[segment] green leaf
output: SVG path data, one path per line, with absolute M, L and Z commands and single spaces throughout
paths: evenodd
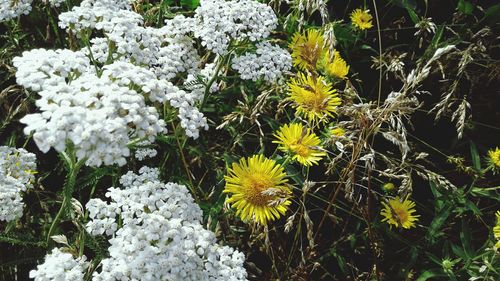
M 433 277 L 440 277 L 445 276 L 444 274 L 437 270 L 427 270 L 423 272 L 422 272 L 418 278 L 417 277 L 416 281 L 424 281 L 429 279 Z
M 442 25 L 438 27 L 437 31 L 434 36 L 431 42 L 430 47 L 433 50 L 437 48 L 440 41 L 442 37 L 444 30 L 445 25 Z
M 433 244 L 437 241 L 437 238 L 443 235 L 441 231 L 441 228 L 446 221 L 450 215 L 453 209 L 453 205 L 449 205 L 444 208 L 444 210 L 437 210 L 436 212 L 437 214 L 434 218 L 429 227 L 428 231 L 426 235 L 426 240 Z
M 340 269 L 344 274 L 347 272 L 348 272 L 348 268 L 346 265 L 347 263 L 344 257 L 336 252 L 336 248 L 334 247 L 332 248 L 330 248 L 329 253 L 337 262 L 338 265 Z
M 471 15 L 474 8 L 473 4 L 471 2 L 464 0 L 459 0 L 459 2 L 457 8 L 459 11 L 467 15 Z
M 368 50 L 374 52 L 372 53 L 378 54 L 378 51 L 376 50 L 372 47 L 366 44 L 364 44 L 360 46 L 360 49 Z
M 500 4 L 496 4 L 487 9 L 485 13 L 485 18 L 488 23 L 488 24 L 493 25 L 499 22 L 500 22 Z
M 434 181 L 430 180 L 429 183 L 430 189 L 431 187 L 431 192 L 432 192 L 434 197 L 435 197 L 434 203 L 436 212 L 443 208 L 444 200 L 441 199 L 443 196 L 438 190 L 436 183 Z
M 462 220 L 462 230 L 459 234 L 465 254 L 468 258 L 463 260 L 469 260 L 473 258 L 475 254 L 475 252 L 471 245 L 471 236 L 470 229 L 467 222 L 463 219 Z
M 40 240 L 30 234 L 16 233 L 12 233 L 10 234 L 0 234 L 0 242 L 5 242 L 13 245 L 32 246 L 41 247 L 45 247 L 46 245 L 45 241 Z
M 334 25 L 334 32 L 336 36 L 340 46 L 344 49 L 352 49 L 355 44 L 357 41 L 357 37 L 355 32 L 352 32 L 352 29 L 346 26 L 340 25 Z
M 414 24 L 417 24 L 420 20 L 418 16 L 414 10 L 408 7 L 406 9 L 409 15 L 411 20 L 412 20 Z
M 200 4 L 200 0 L 180 0 L 181 6 L 186 7 L 192 10 L 196 9 L 199 5 Z
M 431 180 L 430 179 L 429 183 L 431 190 L 431 191 L 433 194 L 435 198 L 437 198 L 441 196 L 441 193 L 437 190 L 437 186 L 435 182 Z
M 470 149 L 473 166 L 474 169 L 478 172 L 482 171 L 481 170 L 481 166 L 480 157 L 476 147 L 474 143 L 472 141 L 470 144 Z
M 401 272 L 404 272 L 405 275 L 413 269 L 418 259 L 420 252 L 419 248 L 415 247 L 416 246 L 411 246 L 408 252 L 409 252 L 409 259 L 405 264 L 404 270 Z
M 500 203 L 500 196 L 497 190 L 500 190 L 500 186 L 496 186 L 498 187 L 485 188 L 479 187 L 472 187 L 470 194 L 473 196 L 478 197 L 483 197 L 488 198 L 499 201 Z
M 455 244 L 451 244 L 451 248 L 453 253 L 464 260 L 468 260 L 468 258 L 462 247 L 460 247 Z
M 465 209 L 472 212 L 474 215 L 479 216 L 482 214 L 480 210 L 472 201 L 468 200 L 466 200 L 464 204 L 465 205 Z

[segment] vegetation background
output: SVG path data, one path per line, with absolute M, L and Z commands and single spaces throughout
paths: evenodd
M 305 169 L 297 165 L 287 165 L 287 173 L 293 175 L 294 199 L 286 216 L 264 228 L 242 222 L 224 203 L 224 176 L 230 163 L 261 152 L 271 156 L 276 149 L 272 135 L 280 126 L 292 120 L 294 111 L 281 102 L 286 95 L 286 85 L 274 85 L 231 78 L 235 73 L 228 70 L 224 79 L 226 86 L 218 95 L 210 95 L 202 110 L 209 120 L 210 130 L 202 133 L 197 140 L 188 139 L 176 122 L 169 122 L 169 134 L 157 139 L 158 156 L 143 163 L 131 159 L 126 167 L 82 168 L 73 196 L 81 202 L 88 202 L 91 189 L 96 197 L 103 198 L 107 187 L 116 185 L 118 178 L 128 170 L 138 170 L 144 163 L 159 167 L 163 178 L 189 186 L 204 212 L 206 227 L 216 232 L 219 240 L 244 252 L 249 280 L 500 280 L 500 260 L 492 230 L 496 222 L 495 212 L 500 209 L 500 180 L 488 158 L 488 151 L 500 145 L 500 101 L 498 97 L 500 86 L 500 4 L 496 1 L 437 1 L 427 0 L 341 1 L 274 1 L 269 2 L 279 17 L 281 26 L 272 36 L 278 44 L 286 47 L 295 33 L 313 27 L 334 31 L 337 47 L 350 66 L 350 80 L 338 91 L 347 96 L 354 90 L 362 102 L 375 104 L 403 86 L 398 73 L 389 71 L 389 66 L 396 60 L 403 62 L 405 69 L 410 70 L 430 59 L 437 49 L 452 44 L 457 48 L 433 66 L 428 77 L 421 85 L 420 107 L 405 120 L 411 161 L 400 168 L 409 172 L 412 188 L 411 197 L 420 216 L 416 229 L 399 229 L 380 221 L 385 182 L 403 186 L 403 180 L 380 173 L 381 169 L 370 171 L 362 167 L 356 168 L 356 181 L 360 186 L 351 197 L 345 186 L 344 172 L 359 164 L 349 155 L 329 166 L 330 157 L 320 165 Z M 61 191 L 67 172 L 57 152 L 41 153 L 30 138 L 24 135 L 18 119 L 36 110 L 33 93 L 16 84 L 12 58 L 31 48 L 70 48 L 65 32 L 56 26 L 58 14 L 79 2 L 70 0 L 58 9 L 37 0 L 32 13 L 0 24 L 0 144 L 25 148 L 38 156 L 37 188 L 24 195 L 26 206 L 23 218 L 14 223 L 0 222 L 0 280 L 27 280 L 29 273 L 55 243 L 46 239 L 48 228 L 61 202 Z M 196 0 L 139 0 L 134 6 L 150 26 L 161 26 L 164 20 L 180 13 L 190 15 L 199 4 Z M 368 8 L 374 19 L 374 28 L 354 34 L 349 26 L 349 15 L 355 8 Z M 378 133 L 368 137 L 372 149 L 389 158 L 399 158 L 399 148 Z M 98 238 L 85 240 L 85 254 L 90 257 L 106 257 L 107 240 Z M 57 233 L 64 233 L 74 242 L 79 231 L 68 215 L 60 224 Z M 416 36 L 419 21 L 430 18 L 437 28 L 435 32 Z M 345 110 L 340 109 L 337 122 L 367 117 L 349 111 L 347 104 Z M 422 152 L 429 155 L 423 159 L 416 157 Z M 452 118 L 457 111 L 464 118 Z M 435 118 L 441 108 L 441 118 Z

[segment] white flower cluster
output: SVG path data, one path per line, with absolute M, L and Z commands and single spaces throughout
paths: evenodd
M 245 40 L 256 41 L 266 38 L 277 25 L 277 18 L 270 7 L 252 0 L 239 0 L 235 1 L 215 0 L 202 1 L 194 16 L 190 18 L 179 16 L 167 21 L 163 28 L 143 27 L 143 17 L 131 10 L 130 0 L 83 0 L 80 5 L 67 12 L 60 14 L 59 26 L 71 31 L 78 36 L 85 37 L 93 33 L 102 37 L 90 38 L 90 46 L 79 51 L 38 49 L 23 53 L 23 56 L 14 59 L 14 65 L 17 69 L 16 77 L 19 84 L 39 93 L 40 97 L 36 104 L 42 112 L 28 115 L 21 121 L 27 125 L 25 134 L 34 133 L 33 137 L 40 149 L 45 152 L 52 147 L 59 151 L 64 151 L 68 140 L 74 143 L 78 159 L 86 159 L 87 166 L 95 166 L 115 164 L 124 165 L 130 152 L 127 146 L 133 138 L 142 138 L 152 143 L 157 135 L 166 131 L 165 125 L 152 103 L 168 103 L 177 110 L 181 125 L 188 137 L 198 138 L 200 129 L 209 129 L 206 118 L 197 107 L 205 93 L 205 85 L 199 84 L 196 88 L 188 85 L 198 77 L 202 77 L 205 84 L 213 77 L 215 64 L 208 62 L 203 70 L 195 41 L 191 36 L 199 37 L 208 49 L 221 54 L 225 52 L 230 40 Z M 273 80 L 289 67 L 289 56 L 280 49 L 267 43 L 262 43 L 258 45 L 259 69 L 252 68 L 249 75 L 260 75 L 269 81 Z M 218 90 L 218 83 L 211 83 L 210 93 Z M 174 85 L 179 79 L 185 83 L 180 86 Z
M 23 14 L 28 15 L 32 8 L 31 5 L 33 1 L 34 0 L 0 0 L 0 22 L 3 21 L 18 17 Z
M 165 21 L 165 26 L 157 30 L 157 34 L 162 42 L 162 45 L 158 54 L 158 60 L 156 66 L 154 66 L 155 71 L 160 78 L 170 80 L 176 77 L 180 73 L 186 72 L 191 74 L 198 70 L 200 63 L 200 58 L 194 45 L 194 41 L 189 35 L 196 27 L 195 22 L 193 18 L 187 18 L 182 15 L 178 15 L 172 19 Z
M 36 172 L 36 158 L 34 154 L 28 152 L 23 148 L 18 149 L 6 146 L 0 146 L 0 221 L 11 221 L 22 217 L 24 205 L 22 200 L 21 193 L 32 187 L 32 183 L 34 180 L 34 175 Z
M 141 92 L 147 94 L 150 101 L 164 102 L 168 102 L 179 111 L 178 115 L 181 121 L 181 125 L 185 130 L 187 136 L 195 138 L 199 137 L 199 128 L 209 129 L 206 119 L 200 111 L 195 107 L 195 103 L 202 99 L 203 93 L 195 91 L 188 92 L 181 90 L 170 82 L 157 78 L 153 72 L 148 69 L 137 66 L 130 63 L 118 61 L 110 65 L 106 65 L 103 69 L 103 76 L 110 79 L 119 85 L 129 87 L 133 89 L 137 89 Z
M 200 62 L 200 58 L 194 45 L 194 41 L 187 34 L 195 28 L 194 19 L 178 16 L 171 20 L 166 21 L 166 25 L 159 29 L 142 27 L 142 17 L 129 9 L 129 0 L 84 0 L 79 7 L 75 7 L 72 11 L 60 15 L 60 26 L 78 32 L 84 29 L 98 29 L 104 32 L 105 37 L 91 39 L 91 53 L 86 50 L 84 51 L 88 56 L 92 55 L 95 60 L 101 63 L 120 60 L 122 64 L 114 63 L 113 69 L 109 66 L 105 66 L 104 76 L 110 74 L 114 77 L 120 79 L 125 78 L 140 86 L 144 92 L 146 87 L 150 89 L 149 97 L 151 101 L 168 102 L 179 111 L 178 115 L 187 136 L 195 138 L 199 137 L 199 129 L 208 129 L 207 121 L 203 114 L 196 108 L 196 104 L 201 98 L 198 93 L 190 93 L 180 89 L 167 81 L 176 78 L 178 74 L 185 73 L 192 74 L 197 72 Z M 120 72 L 120 78 L 114 73 Z
M 171 83 L 163 80 L 159 80 L 153 72 L 146 68 L 137 66 L 128 62 L 118 61 L 108 65 L 104 66 L 102 76 L 108 78 L 120 86 L 128 87 L 148 96 L 148 99 L 153 102 L 159 102 L 163 103 L 168 101 L 168 92 L 172 92 L 177 90 Z
M 15 57 L 12 64 L 17 68 L 16 77 L 16 82 L 25 87 L 38 92 L 46 89 L 51 86 L 55 86 L 61 84 L 66 84 L 67 80 L 74 78 L 84 73 L 95 73 L 90 64 L 89 60 L 85 54 L 79 51 L 75 52 L 67 49 L 50 50 L 42 49 L 35 49 L 23 52 L 21 57 Z
M 244 255 L 229 247 L 223 247 L 216 243 L 215 234 L 201 227 L 202 213 L 185 186 L 172 183 L 163 184 L 158 180 L 159 170 L 143 166 L 137 175 L 129 171 L 119 181 L 125 189 L 109 188 L 106 196 L 110 198 L 110 204 L 98 199 L 91 199 L 86 206 L 91 220 L 86 227 L 88 232 L 94 235 L 106 234 L 110 237 L 109 257 L 101 261 L 102 269 L 94 274 L 94 280 L 246 280 L 246 272 L 243 267 Z M 119 218 L 122 226 L 117 231 Z
M 255 53 L 247 53 L 234 59 L 233 60 L 232 68 L 238 71 L 242 79 L 256 81 L 261 78 L 269 82 L 274 82 L 283 77 L 283 73 L 290 70 L 292 66 L 292 58 L 288 52 L 278 46 L 274 46 L 267 42 L 262 42 L 257 44 Z
M 36 281 L 84 281 L 84 273 L 91 263 L 86 262 L 86 257 L 84 256 L 77 258 L 78 259 L 73 258 L 72 254 L 63 252 L 58 248 L 54 248 L 51 253 L 46 255 L 44 263 L 37 266 L 37 269 L 29 271 L 29 277 L 34 279 Z
M 153 142 L 157 134 L 166 132 L 165 124 L 154 107 L 148 107 L 143 95 L 134 90 L 134 86 L 139 86 L 138 91 L 148 94 L 150 100 L 165 100 L 165 94 L 160 91 L 165 90 L 156 79 L 138 81 L 128 79 L 128 67 L 121 62 L 109 65 L 105 68 L 101 77 L 96 76 L 89 63 L 70 51 L 49 51 L 35 50 L 15 59 L 14 64 L 18 69 L 17 78 L 18 83 L 26 87 L 39 90 L 40 98 L 35 102 L 42 113 L 28 114 L 19 121 L 27 125 L 24 130 L 27 135 L 34 131 L 33 138 L 40 150 L 46 153 L 52 146 L 58 151 L 65 151 L 68 139 L 74 144 L 76 155 L 79 160 L 86 159 L 86 165 L 91 166 L 109 165 L 113 164 L 124 165 L 130 153 L 128 143 L 134 138 L 143 138 Z M 138 73 L 139 78 L 147 77 L 147 73 Z M 70 60 L 72 54 L 78 60 Z M 123 73 L 116 71 L 123 67 Z M 33 59 L 36 54 L 39 60 Z
M 26 15 L 30 13 L 32 9 L 32 4 L 33 0 L 0 0 L 0 22 L 11 19 L 16 18 L 22 15 Z M 66 0 L 42 0 L 46 3 L 53 7 L 58 7 Z
M 136 150 L 134 155 L 137 160 L 141 161 L 145 159 L 154 157 L 158 154 L 157 150 L 150 148 L 140 148 Z
M 254 42 L 268 37 L 271 31 L 277 27 L 278 19 L 271 7 L 253 0 L 238 0 L 234 1 L 216 0 L 201 0 L 200 5 L 195 12 L 195 16 L 197 28 L 194 31 L 195 36 L 201 38 L 202 44 L 215 53 L 222 55 L 226 53 L 231 40 L 237 40 L 239 41 L 247 39 Z
M 132 27 L 142 23 L 142 17 L 138 14 L 130 11 L 130 0 L 82 0 L 79 6 L 73 7 L 71 11 L 65 12 L 59 15 L 59 26 L 64 29 L 73 29 L 78 35 L 80 31 L 87 29 L 93 29 L 109 31 L 116 25 L 120 25 L 124 31 L 126 27 Z

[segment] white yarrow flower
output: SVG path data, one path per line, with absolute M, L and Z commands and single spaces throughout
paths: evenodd
M 202 225 L 202 211 L 194 201 L 186 187 L 172 183 L 163 184 L 158 180 L 159 170 L 143 166 L 137 174 L 129 172 L 119 179 L 124 189 L 110 188 L 106 194 L 112 202 L 107 203 L 99 199 L 91 199 L 86 207 L 89 212 L 90 221 L 87 225 L 87 231 L 93 235 L 110 235 L 109 257 L 101 261 L 102 269 L 94 273 L 93 280 L 246 280 L 246 272 L 243 267 L 244 255 L 229 247 L 217 245 L 214 233 L 204 229 Z M 119 217 L 123 226 L 117 230 L 116 222 Z
M 31 5 L 33 1 L 34 0 L 0 0 L 0 22 L 3 21 L 19 17 L 19 16 L 24 14 L 25 15 L 29 14 L 32 8 Z
M 232 68 L 238 71 L 242 79 L 255 81 L 261 78 L 269 82 L 275 82 L 282 78 L 284 73 L 292 68 L 292 59 L 290 54 L 286 50 L 281 48 L 278 46 L 274 46 L 267 42 L 262 42 L 257 45 L 256 53 L 246 53 L 234 59 L 233 60 Z
M 51 253 L 46 255 L 44 263 L 38 265 L 36 269 L 29 272 L 29 277 L 34 279 L 36 281 L 54 281 L 58 280 L 71 281 L 84 281 L 84 271 L 90 266 L 90 262 L 86 262 L 86 257 L 84 256 L 75 259 L 72 254 L 63 252 L 58 248 L 54 248 Z
M 21 218 L 23 213 L 24 205 L 21 194 L 31 187 L 35 179 L 34 175 L 36 172 L 36 160 L 35 155 L 21 148 L 18 149 L 6 146 L 0 146 L 0 221 L 11 221 Z

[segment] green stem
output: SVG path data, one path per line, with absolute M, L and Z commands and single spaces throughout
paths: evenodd
M 89 57 L 91 61 L 94 66 L 96 71 L 96 74 L 99 78 L 102 74 L 102 72 L 98 65 L 98 63 L 95 59 L 90 45 L 90 35 L 87 33 L 85 33 L 82 37 L 84 43 L 89 53 Z M 108 43 L 108 48 L 110 47 Z M 107 50 L 110 52 L 111 52 L 111 50 Z
M 68 165 L 69 172 L 66 183 L 63 188 L 63 200 L 60 208 L 49 229 L 47 237 L 47 243 L 49 243 L 51 237 L 62 216 L 66 213 L 69 206 L 72 198 L 72 194 L 76 183 L 77 176 L 81 167 L 82 167 L 86 160 L 84 159 L 77 162 L 73 155 L 69 156 L 63 152 L 63 157 L 69 162 Z
M 188 186 L 194 198 L 197 203 L 199 202 L 199 199 L 195 190 L 194 191 L 194 186 L 193 182 L 191 178 L 191 173 L 183 151 L 183 144 L 182 146 L 178 135 L 177 128 L 172 120 L 171 124 L 173 128 L 174 134 L 179 150 L 179 154 L 180 154 L 184 169 L 189 182 L 189 186 Z
M 47 236 L 47 243 L 49 243 L 53 232 L 56 225 L 57 225 L 65 210 L 69 200 L 72 200 L 67 198 L 68 197 L 64 196 L 63 201 L 59 210 L 57 214 L 52 223 Z
M 285 158 L 284 162 L 280 165 L 285 168 L 290 161 L 291 163 L 292 158 L 290 156 L 286 155 Z
M 201 105 L 200 110 L 204 110 L 203 109 L 207 101 L 210 94 L 210 89 L 211 87 L 218 77 L 220 71 L 223 65 L 224 65 L 225 57 L 219 57 L 220 59 L 217 64 L 215 72 L 213 76 L 209 81 L 206 86 L 203 100 Z
M 108 38 L 108 56 L 107 56 L 105 64 L 111 64 L 113 61 L 113 55 L 116 47 L 115 43 Z

